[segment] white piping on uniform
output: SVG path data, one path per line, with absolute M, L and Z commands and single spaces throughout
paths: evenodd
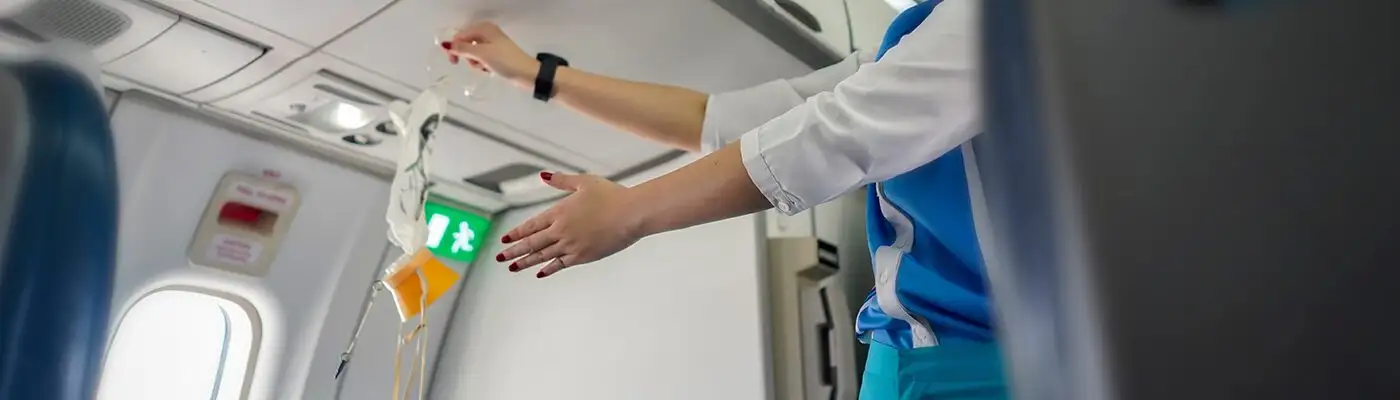
M 939 345 L 938 339 L 927 322 L 922 318 L 911 315 L 898 298 L 897 293 L 898 272 L 904 255 L 913 247 L 913 225 L 909 218 L 886 199 L 882 183 L 877 183 L 875 188 L 881 212 L 885 219 L 890 222 L 895 231 L 895 241 L 890 245 L 878 247 L 874 256 L 876 279 L 876 299 L 882 310 L 891 317 L 905 321 L 911 326 L 914 347 L 930 347 Z

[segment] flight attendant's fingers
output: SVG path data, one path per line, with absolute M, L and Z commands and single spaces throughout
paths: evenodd
M 455 64 L 459 63 L 460 59 L 459 53 L 453 50 L 458 46 L 452 42 L 443 42 L 439 44 L 448 57 L 450 63 Z
M 563 246 L 556 243 L 545 248 L 531 253 L 511 264 L 509 268 L 510 272 L 516 272 L 521 271 L 563 255 Z
M 536 276 L 538 278 L 543 278 L 551 275 L 565 268 L 565 266 L 562 261 L 558 258 L 553 260 L 539 271 Z
M 501 243 L 511 243 L 546 229 L 553 224 L 551 209 L 528 220 L 509 231 L 501 239 Z
M 515 259 L 546 248 L 556 243 L 559 239 L 555 232 L 545 231 L 533 234 L 522 239 L 516 244 L 504 250 L 495 257 L 498 262 Z
M 555 259 L 548 264 L 537 273 L 537 278 L 544 278 L 552 275 L 564 269 L 576 265 L 572 263 L 578 259 L 571 255 L 565 255 Z
M 573 192 L 577 191 L 584 183 L 588 182 L 589 177 L 584 175 L 578 175 L 561 173 L 541 172 L 540 176 L 543 181 L 550 186 L 562 191 Z

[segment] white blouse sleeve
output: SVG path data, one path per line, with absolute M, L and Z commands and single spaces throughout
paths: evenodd
M 808 98 L 822 92 L 830 91 L 841 81 L 856 72 L 860 65 L 872 61 L 875 54 L 863 51 L 851 55 L 837 63 L 798 78 L 777 80 L 742 90 L 711 95 L 708 100 L 701 138 L 702 153 L 709 153 L 737 140 L 745 133 L 801 104 Z
M 926 21 L 887 53 L 880 61 L 865 65 L 830 91 L 815 95 L 801 105 L 743 135 L 740 144 L 746 170 L 757 187 L 781 213 L 794 214 L 865 184 L 886 180 L 927 163 L 958 147 L 981 131 L 976 65 L 976 0 L 946 0 L 935 8 Z

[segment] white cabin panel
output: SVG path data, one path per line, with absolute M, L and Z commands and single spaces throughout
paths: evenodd
M 218 122 L 149 96 L 127 93 L 118 101 L 113 118 L 121 192 L 119 256 L 113 295 L 113 326 L 136 299 L 151 291 L 174 286 L 190 286 L 225 293 L 249 302 L 261 317 L 262 334 L 248 399 L 301 399 L 306 392 L 323 392 L 317 385 L 334 385 L 329 376 L 334 370 L 312 371 L 323 357 L 336 357 L 312 351 L 325 343 L 337 342 L 347 328 L 329 315 L 357 314 L 362 303 L 355 299 L 331 301 L 342 286 L 367 288 L 383 260 L 386 226 L 384 219 L 388 181 L 341 165 L 253 139 L 239 130 L 246 128 Z M 267 275 L 259 279 L 191 265 L 185 250 L 219 178 L 229 170 L 257 172 L 272 170 L 301 191 L 302 204 Z
M 488 250 L 473 267 L 456 306 L 430 398 L 513 400 L 556 399 L 596 400 L 629 399 L 769 399 L 763 291 L 760 279 L 762 233 L 758 216 L 750 215 L 650 237 L 607 259 L 565 271 L 544 280 L 534 277 L 535 269 L 514 273 L 490 258 L 505 247 L 499 243 L 500 235 L 550 206 L 546 204 L 509 212 L 497 218 Z M 654 169 L 624 183 L 635 184 L 687 164 L 695 158 L 685 157 Z
M 309 46 L 318 46 L 328 41 L 369 17 L 381 8 L 391 3 L 391 0 L 298 0 L 294 1 L 276 0 L 201 0 L 202 2 L 225 12 L 236 15 Z

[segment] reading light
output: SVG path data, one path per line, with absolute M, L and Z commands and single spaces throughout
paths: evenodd
M 330 133 L 340 133 L 360 129 L 374 122 L 374 116 L 369 112 L 357 106 L 339 101 L 329 101 L 308 111 L 294 115 L 290 119 L 300 123 L 308 125 L 318 130 Z
M 333 117 L 333 122 L 338 126 L 347 130 L 353 130 L 361 128 L 372 122 L 372 117 L 367 113 L 359 108 L 345 103 L 336 102 Z

